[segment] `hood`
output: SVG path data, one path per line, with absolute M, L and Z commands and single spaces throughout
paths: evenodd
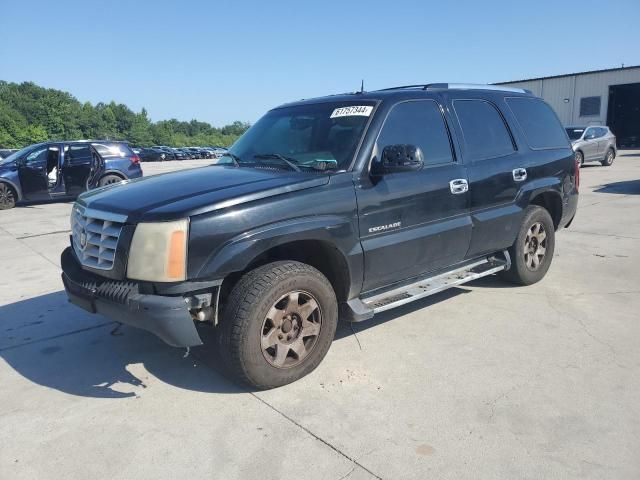
M 80 196 L 78 202 L 90 208 L 126 215 L 129 222 L 171 220 L 204 213 L 250 201 L 299 190 L 327 184 L 330 176 L 311 172 L 307 173 L 268 170 L 264 169 L 214 166 L 198 168 L 127 181 L 86 192 Z
M 0 159 L 0 170 L 4 170 L 11 169 L 15 168 L 17 164 L 15 160 L 7 161 L 9 162 L 4 161 L 4 159 Z

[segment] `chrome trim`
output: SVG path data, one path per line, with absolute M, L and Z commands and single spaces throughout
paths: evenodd
M 100 211 L 75 204 L 72 210 L 71 217 L 72 247 L 81 264 L 88 267 L 101 270 L 112 270 L 115 263 L 117 245 L 127 216 Z

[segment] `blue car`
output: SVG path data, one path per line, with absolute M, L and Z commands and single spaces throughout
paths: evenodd
M 12 208 L 20 201 L 36 201 L 74 198 L 86 190 L 143 176 L 139 156 L 132 151 L 127 142 L 109 141 L 77 141 L 57 142 L 53 141 L 31 145 L 16 152 L 0 161 L 0 210 Z

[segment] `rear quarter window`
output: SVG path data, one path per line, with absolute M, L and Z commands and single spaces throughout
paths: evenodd
M 128 145 L 123 143 L 96 143 L 92 145 L 100 155 L 101 157 L 106 158 L 121 158 L 133 155 L 133 153 Z
M 528 144 L 533 149 L 541 149 L 564 148 L 569 146 L 566 134 L 560 122 L 550 106 L 543 101 L 535 98 L 515 97 L 507 97 L 505 100 L 514 115 L 524 134 Z

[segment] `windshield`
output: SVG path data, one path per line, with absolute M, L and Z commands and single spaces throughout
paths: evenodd
M 24 148 L 15 152 L 7 157 L 3 159 L 0 159 L 0 165 L 7 163 L 9 163 L 21 157 L 28 152 L 39 145 L 41 144 L 36 144 L 38 145 L 31 145 Z
M 269 112 L 254 125 L 229 149 L 229 153 L 222 157 L 219 164 L 232 164 L 256 166 L 292 169 L 288 162 L 300 169 L 322 171 L 348 170 L 375 104 L 371 101 L 350 101 L 300 105 L 275 109 Z
M 570 140 L 577 140 L 581 138 L 583 134 L 585 129 L 583 128 L 566 128 L 566 131 L 568 135 Z

